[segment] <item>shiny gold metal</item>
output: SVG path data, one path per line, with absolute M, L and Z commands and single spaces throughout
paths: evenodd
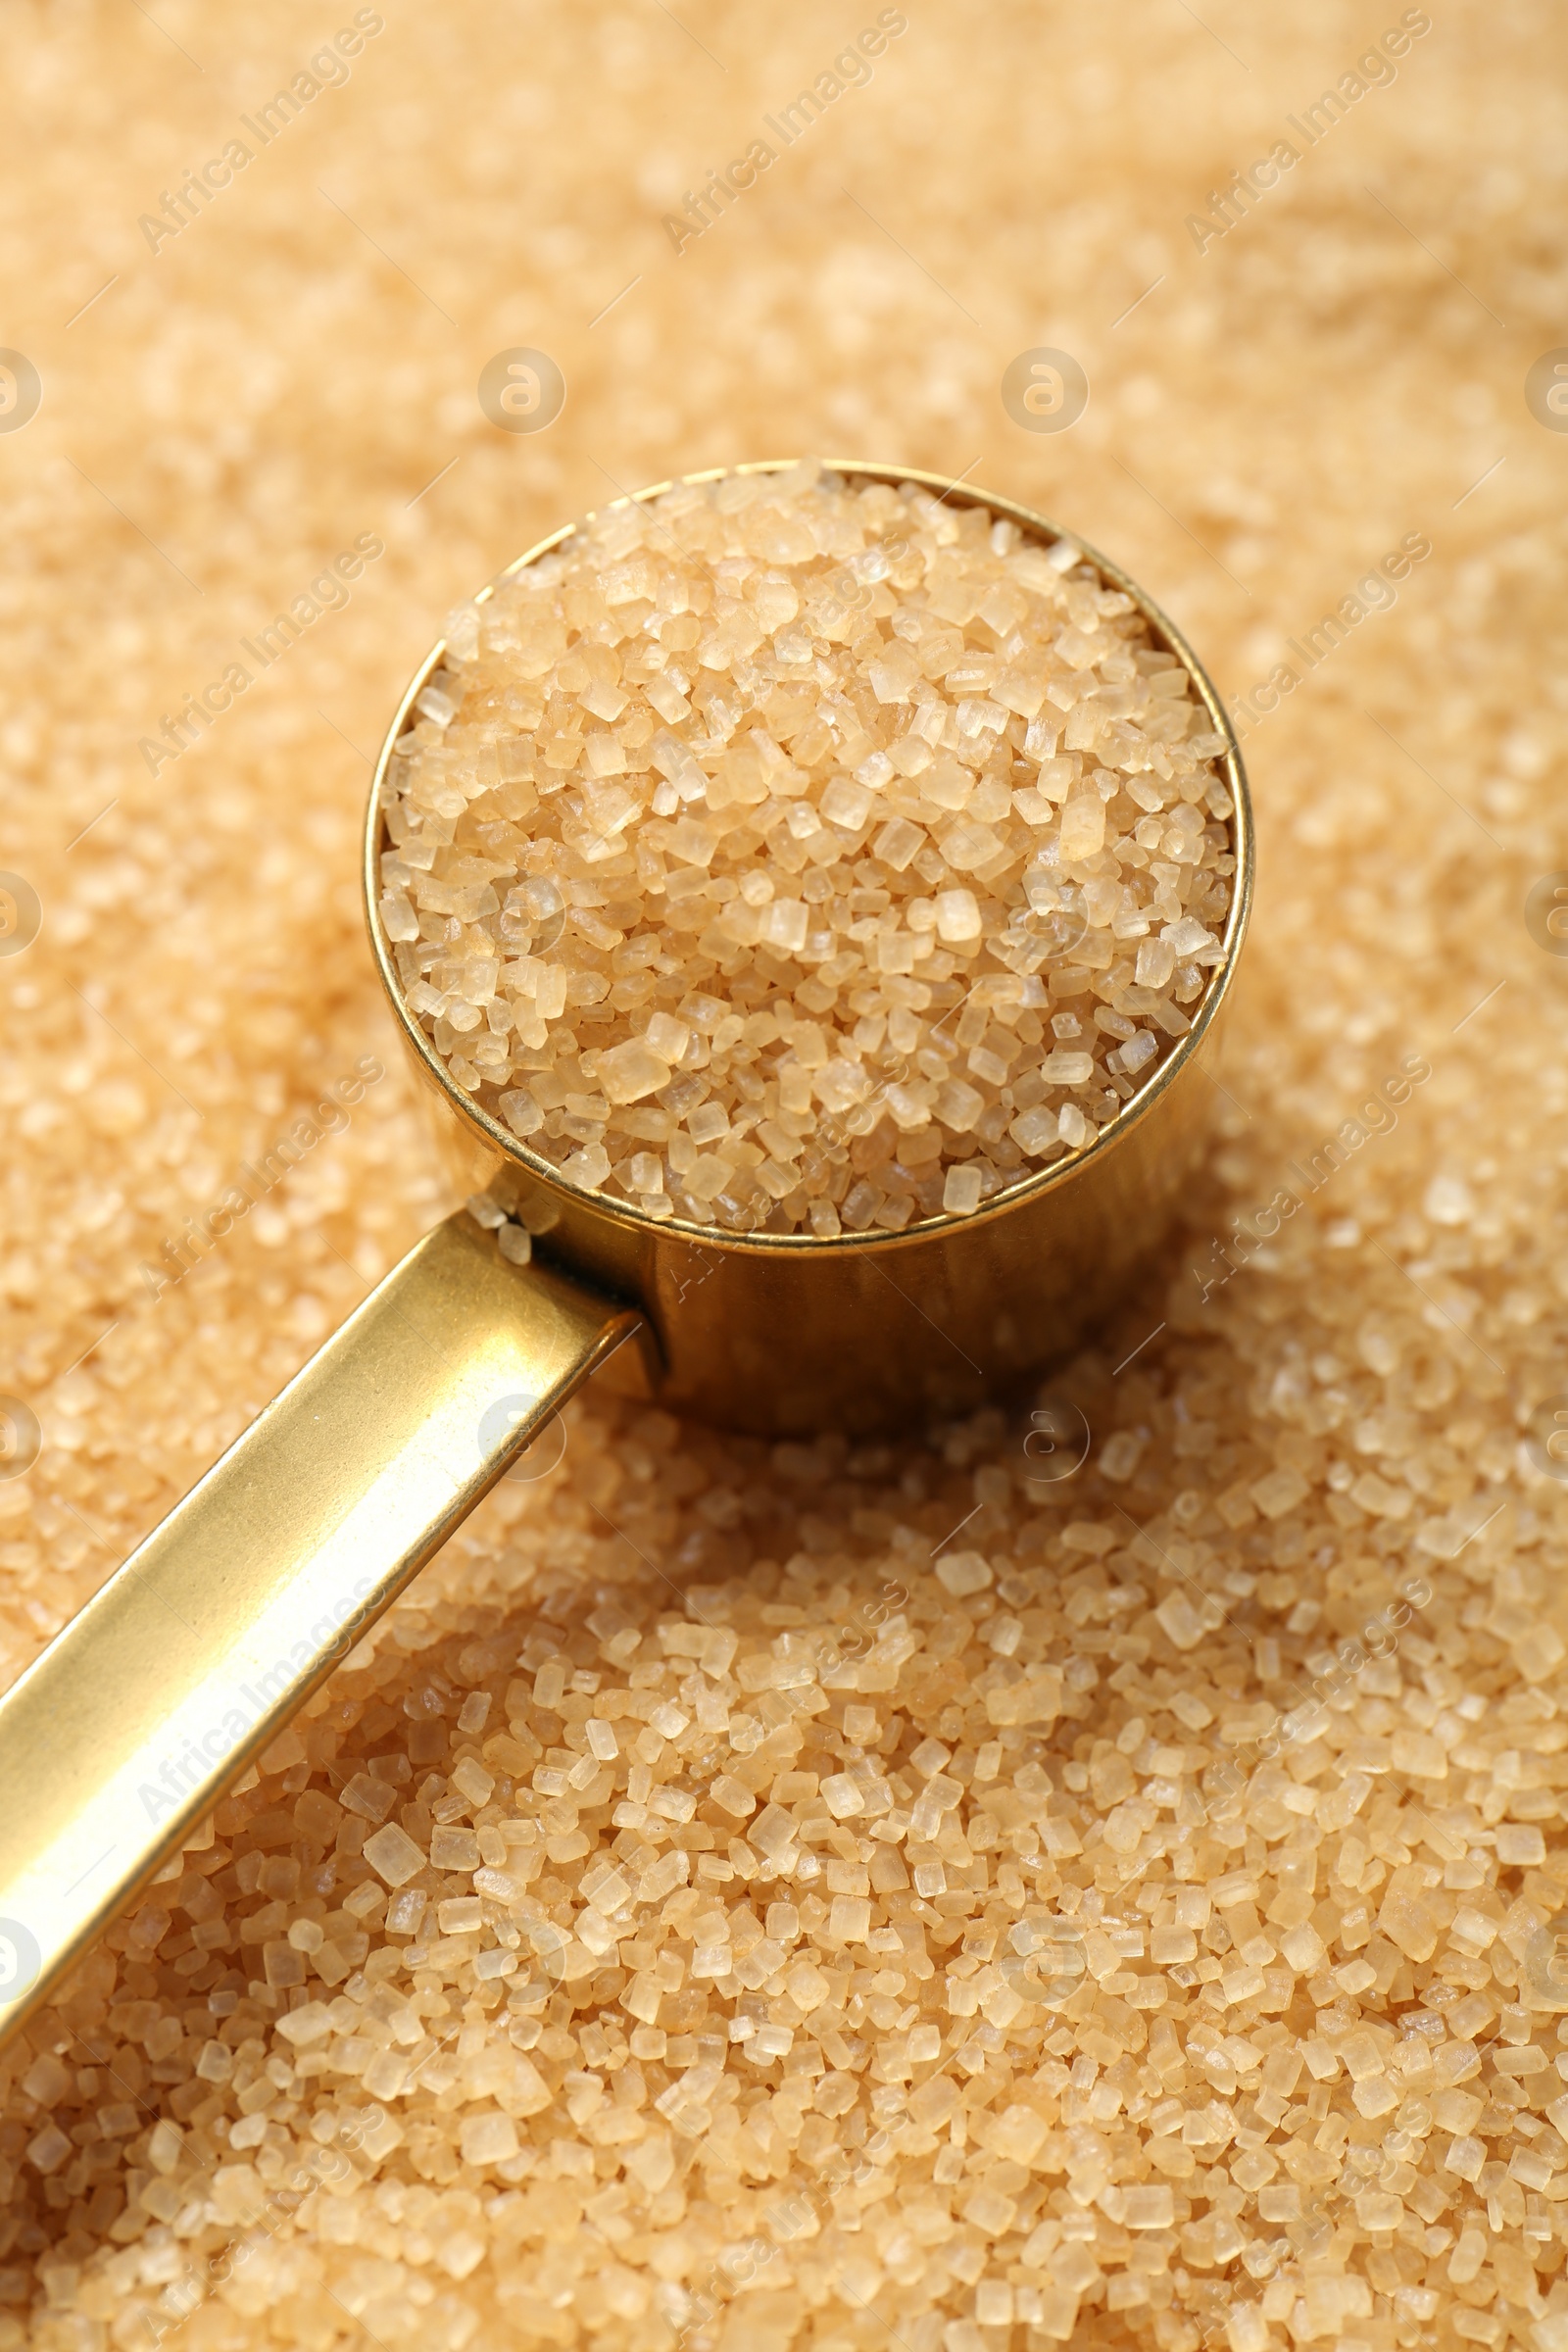
M 1207 1116 L 1202 1057 L 1232 985 L 1251 896 L 1252 839 L 1246 779 L 1223 705 L 1179 632 L 1115 564 L 1082 549 L 1141 608 L 1155 640 L 1184 662 L 1226 752 L 1237 866 L 1223 960 L 1188 1034 L 1108 1129 L 1083 1154 L 1029 1176 L 969 1219 L 938 1216 L 896 1235 L 775 1236 L 650 1220 L 630 1204 L 580 1192 L 457 1088 L 406 1005 L 374 910 L 386 766 L 413 702 L 442 655 L 438 644 L 405 694 L 378 761 L 365 840 L 372 952 L 456 1177 L 528 1225 L 536 1243 L 527 1269 L 502 1259 L 493 1234 L 460 1211 L 420 1242 L 0 1701 L 0 2036 L 16 2029 L 459 1524 L 563 1400 L 607 1359 L 672 1409 L 773 1436 L 836 1425 L 858 1435 L 970 1410 L 1065 1352 L 1125 1287 L 1165 1231 Z M 918 481 L 954 502 L 983 505 L 1049 542 L 1057 527 L 1009 501 L 913 469 L 836 463 L 851 477 Z M 560 531 L 519 561 L 533 563 L 569 534 Z
M 384 781 L 394 743 L 444 649 L 438 644 L 413 680 L 383 746 L 367 817 L 365 876 L 373 953 L 446 1161 L 464 1194 L 486 1193 L 529 1226 L 548 1260 L 640 1305 L 659 1343 L 658 1399 L 680 1413 L 767 1436 L 793 1435 L 832 1425 L 860 1436 L 970 1410 L 1069 1350 L 1124 1290 L 1163 1236 L 1208 1114 L 1210 1088 L 1200 1070 L 1229 995 L 1252 894 L 1252 832 L 1245 773 L 1223 704 L 1181 633 L 1121 568 L 1072 535 L 1073 543 L 1140 608 L 1155 641 L 1185 663 L 1225 752 L 1237 865 L 1224 956 L 1188 1034 L 1089 1150 L 1027 1177 L 971 1217 L 937 1216 L 895 1234 L 867 1232 L 825 1242 L 808 1235 L 745 1234 L 646 1216 L 634 1205 L 574 1188 L 453 1081 L 407 1003 L 376 912 Z M 1064 535 L 1056 525 L 1004 498 L 914 469 L 829 460 L 832 470 L 858 479 L 918 482 L 955 504 L 981 505 L 1048 543 Z M 507 578 L 562 545 L 572 525 L 539 543 L 500 576 Z M 781 469 L 781 461 L 683 476 L 692 482 Z M 640 503 L 672 486 L 664 482 L 637 494 Z

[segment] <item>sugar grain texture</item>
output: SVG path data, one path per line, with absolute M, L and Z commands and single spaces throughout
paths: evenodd
M 387 15 L 345 85 L 324 90 L 154 256 L 135 221 L 299 67 L 267 27 L 183 0 L 18 19 L 7 202 L 31 304 L 8 329 L 45 398 L 1 447 L 7 497 L 4 865 L 36 889 L 42 928 L 0 961 L 6 1133 L 1 1391 L 38 1415 L 41 1448 L 0 1484 L 0 1672 L 23 1666 L 363 1295 L 449 1205 L 366 956 L 355 842 L 377 742 L 443 618 L 520 549 L 623 490 L 808 447 L 960 472 L 1124 562 L 1173 612 L 1227 689 L 1301 674 L 1249 722 L 1260 890 L 1184 1227 L 1090 1352 L 1012 1417 L 776 1449 L 592 1393 L 503 1485 L 0 2061 L 0 2352 L 1568 2352 L 1568 1559 L 1552 1447 L 1568 1326 L 1563 962 L 1528 896 L 1564 866 L 1564 448 L 1519 386 L 1568 313 L 1560 209 L 1562 24 L 1458 10 L 1200 255 L 1182 225 L 1369 38 L 1350 10 L 911 17 L 908 33 L 676 260 L 658 224 L 853 29 L 841 14 Z M 894 492 L 853 549 L 725 551 L 768 511 L 695 503 L 627 551 L 698 602 L 530 681 L 482 622 L 401 787 L 411 811 L 451 762 L 533 738 L 502 834 L 430 796 L 424 838 L 507 870 L 437 878 L 495 894 L 496 996 L 431 963 L 447 1066 L 607 1194 L 721 1221 L 799 1169 L 777 1214 L 808 1233 L 1043 1162 L 1107 1114 L 1129 1038 L 989 943 L 1059 913 L 1112 953 L 1094 983 L 1190 918 L 1218 938 L 1225 816 L 999 695 L 1011 616 L 951 626 L 993 668 L 960 694 L 889 554 L 947 524 Z M 1037 916 L 1018 861 L 954 862 L 950 826 L 1058 839 L 1098 764 L 1116 863 Z M 790 661 L 784 591 L 848 568 L 909 691 L 883 703 L 850 636 Z M 473 392 L 494 352 L 545 344 L 570 386 L 547 433 L 506 434 Z M 1067 433 L 1022 430 L 997 393 L 1018 353 L 1061 343 L 1093 383 Z M 1433 555 L 1310 667 L 1290 650 L 1404 535 Z M 661 861 L 674 969 L 603 837 Z M 979 969 L 1039 983 L 929 1041 Z M 516 726 L 467 736 L 470 677 L 507 674 Z M 773 595 L 764 642 L 705 667 L 704 639 Z M 745 738 L 769 800 L 713 808 Z M 386 554 L 341 592 L 322 567 L 372 530 Z M 245 652 L 278 612 L 313 615 L 265 669 Z M 250 682 L 206 722 L 191 700 L 237 661 Z M 844 987 L 792 946 L 835 929 Z M 1089 1054 L 1100 1076 L 1046 1081 L 1046 1055 Z
M 1092 1142 L 1155 1072 L 1221 961 L 1236 864 L 1221 749 L 1187 667 L 1069 538 L 1044 542 L 1005 519 L 916 487 L 848 483 L 808 461 L 784 472 L 680 485 L 646 504 L 622 502 L 449 619 L 443 662 L 422 688 L 389 768 L 380 912 L 409 1001 L 454 1079 L 577 1184 L 668 1216 L 744 1231 L 896 1231 L 943 1211 L 968 1214 L 1014 1180 Z

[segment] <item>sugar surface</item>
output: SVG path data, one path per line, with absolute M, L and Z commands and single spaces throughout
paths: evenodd
M 1065 539 L 1042 545 L 982 507 L 948 504 L 914 485 L 856 484 L 807 462 L 785 472 L 687 485 L 591 517 L 564 546 L 450 618 L 444 662 L 421 692 L 389 771 L 380 914 L 410 1004 L 454 1078 L 575 1184 L 701 1224 L 831 1236 L 972 1211 L 1025 1174 L 1090 1145 L 1168 1056 L 1221 961 L 1235 867 L 1231 795 L 1213 761 L 1221 749 L 1183 662 L 1152 644 L 1143 614 Z
M 836 1620 L 829 1592 L 783 1574 L 798 1552 L 858 1599 L 866 1636 L 893 1581 L 927 1634 L 888 1691 L 841 1692 L 800 1729 L 816 1792 L 779 1795 L 821 1820 L 827 1784 L 855 1764 L 816 1736 L 852 1703 L 952 1749 L 932 1974 L 820 1934 L 830 1840 L 789 1964 L 807 1948 L 830 1994 L 809 2017 L 871 2044 L 937 2026 L 960 2098 L 963 2176 L 941 2182 L 876 2092 L 806 2104 L 730 2044 L 716 2097 L 766 2160 L 730 2199 L 736 2139 L 686 2165 L 655 2068 L 609 2065 L 612 2028 L 630 2047 L 631 2015 L 612 2000 L 519 2053 L 496 1980 L 447 1972 L 414 2103 L 368 2089 L 342 2027 L 393 1932 L 304 1881 L 315 1838 L 273 1841 L 307 1791 L 287 1749 L 0 2068 L 0 2347 L 387 2347 L 729 2339 L 1045 2352 L 1078 2295 L 1075 2342 L 1098 2352 L 1497 2344 L 1560 2352 L 1567 2285 L 1555 2013 L 1533 2006 L 1528 1920 L 1562 1910 L 1566 1676 L 1562 1485 L 1539 1470 L 1521 1417 L 1561 1394 L 1561 977 L 1521 919 L 1528 892 L 1563 863 L 1561 445 L 1519 399 L 1525 353 L 1562 340 L 1561 291 L 1539 243 L 1555 192 L 1561 18 L 1522 0 L 1513 44 L 1481 13 L 1443 16 L 1265 202 L 1201 257 L 1179 218 L 1220 167 L 1258 152 L 1258 82 L 1288 105 L 1348 64 L 1366 24 L 1203 15 L 1254 68 L 1250 76 L 1180 10 L 1121 23 L 1002 5 L 979 60 L 970 22 L 920 13 L 868 92 L 848 93 L 790 159 L 661 277 L 643 175 L 713 154 L 711 91 L 721 85 L 662 13 L 491 15 L 481 42 L 401 12 L 330 117 L 331 172 L 308 121 L 154 257 L 134 223 L 172 161 L 210 154 L 216 70 L 233 54 L 222 10 L 57 14 L 18 29 L 12 191 L 41 322 L 121 278 L 71 330 L 17 325 L 47 376 L 38 416 L 7 443 L 5 589 L 16 652 L 4 727 L 7 862 L 44 901 L 44 932 L 3 960 L 5 1388 L 36 1408 L 45 1444 L 23 1479 L 0 1482 L 0 1649 L 9 1676 L 38 1647 L 443 1206 L 368 967 L 354 876 L 367 747 L 444 610 L 560 517 L 609 489 L 760 451 L 843 443 L 972 476 L 1072 514 L 1179 613 L 1228 685 L 1265 676 L 1380 551 L 1426 526 L 1434 559 L 1357 628 L 1248 743 L 1259 802 L 1260 900 L 1189 1250 L 1071 1378 L 1095 1448 L 1085 1472 L 1044 1494 L 1038 1438 L 989 1423 L 909 1443 L 883 1469 L 753 1450 L 606 1413 L 569 1414 L 561 1472 L 502 1488 L 302 1729 L 324 1761 L 309 1791 L 340 1804 L 352 1782 L 395 1788 L 394 1819 L 450 1903 L 485 1896 L 401 1807 L 500 1732 L 514 1665 L 482 1720 L 459 1662 L 467 1641 L 536 1632 L 625 1689 L 584 1623 L 608 1589 L 662 1659 L 661 1575 L 704 1588 L 745 1579 L 759 1645 Z M 1040 2057 L 946 2005 L 1018 1871 L 1029 1909 L 1065 1912 L 1070 1885 L 1143 1925 L 1144 1952 L 1083 1950 L 1105 2043 Z M 156 781 L 134 751 L 325 554 L 374 525 L 388 542 L 345 610 L 307 636 Z M 494 433 L 437 312 L 317 192 L 322 184 L 489 349 L 643 283 L 564 354 L 573 405 L 550 435 Z M 296 1172 L 175 1281 L 165 1248 L 372 1048 L 389 1065 L 344 1132 L 316 1121 Z M 977 1603 L 1099 1677 L 1051 1726 L 991 1724 Z M 1057 439 L 1025 437 L 1001 411 L 997 370 L 1044 332 L 1079 344 L 1096 378 L 1080 423 Z M 1323 1739 L 1266 1759 L 1241 1728 L 1325 1681 L 1412 1574 L 1434 1590 L 1329 1702 Z M 808 0 L 756 36 L 760 93 L 792 91 L 845 37 L 843 13 Z M 1025 1783 L 1020 1807 L 1043 1824 L 1076 1815 L 1061 1893 L 1011 1845 L 985 1845 L 1037 1744 L 1050 1799 Z M 638 2068 L 682 2164 L 661 2190 L 612 2161 Z M 314 2044 L 263 2002 L 269 1943 L 296 1951 L 329 2013 Z M 1319 1186 L 1260 1255 L 1227 1242 L 1292 1179 Z M 1281 1919 L 1281 1870 L 1323 1828 L 1304 1929 Z M 246 2229 L 247 2168 L 319 2185 Z M 931 1577 L 951 1531 L 994 1572 L 966 1599 Z M 1173 1835 L 1200 1803 L 1190 1881 L 1110 1819 Z M 494 2168 L 508 2122 L 554 2144 L 514 2188 Z M 1396 1133 L 1369 1094 L 1423 1052 L 1434 1073 L 1399 1105 Z M 545 1861 L 527 1893 L 578 1900 L 582 1865 Z M 537 2119 L 504 2071 L 528 2055 L 553 2090 Z M 800 2181 L 820 2219 L 773 2265 Z M 1001 1580 L 1043 1571 L 1037 1628 Z M 1053 2172 L 1005 2112 L 1039 2111 Z M 890 2027 L 850 2023 L 851 2002 L 899 2003 Z M 1246 1776 L 1240 1811 L 1212 1785 L 1225 1764 Z M 806 1627 L 760 1622 L 763 1606 L 800 1607 Z
M 60 2012 L 29 2032 L 11 2100 L 21 2183 L 51 2214 L 95 2200 L 67 2306 L 124 2341 L 173 2316 L 291 2331 L 325 2295 L 386 2342 L 454 2336 L 555 2341 L 717 2343 L 727 2310 L 835 2341 L 839 2310 L 871 2307 L 898 2333 L 1023 2325 L 1038 2343 L 1223 2328 L 1244 2346 L 1425 2309 L 1530 2308 L 1560 2243 L 1546 2193 L 1563 2173 L 1568 1995 L 1552 1969 L 1568 1866 L 1548 1845 L 1564 1643 L 1527 1614 L 1537 1570 L 1489 1567 L 1452 1505 L 1404 1531 L 1410 1487 L 1363 1476 L 1352 1513 L 1302 1476 L 1317 1398 L 1366 1378 L 1348 1362 L 1278 1411 L 1274 1451 L 1209 1459 L 1204 1488 L 1168 1492 L 1183 1396 L 1150 1375 L 1071 1504 L 1043 1485 L 1019 1430 L 992 1413 L 915 1448 L 726 1445 L 654 1413 L 572 1407 L 565 1462 L 491 1503 L 85 1965 Z M 1093 1357 L 1071 1379 L 1098 1419 L 1113 1381 Z M 650 1545 L 686 1563 L 685 1598 L 644 1566 Z

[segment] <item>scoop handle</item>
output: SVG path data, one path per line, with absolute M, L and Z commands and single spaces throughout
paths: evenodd
M 554 1411 L 639 1326 L 637 1314 L 536 1263 L 521 1268 L 501 1256 L 495 1238 L 460 1211 L 422 1239 L 29 1667 L 0 1704 L 0 2042 L 45 2000 L 97 1934 L 154 1873 L 465 1518 Z

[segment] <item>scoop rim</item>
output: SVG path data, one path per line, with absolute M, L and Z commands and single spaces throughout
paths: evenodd
M 379 861 L 384 834 L 382 792 L 389 760 L 414 704 L 445 653 L 444 636 L 417 666 L 397 707 L 376 760 L 367 808 L 363 877 L 367 920 L 374 961 L 397 1023 L 424 1071 L 462 1119 L 478 1129 L 492 1149 L 549 1191 L 641 1237 L 668 1236 L 696 1246 L 775 1255 L 801 1252 L 893 1252 L 957 1231 L 974 1231 L 1079 1178 L 1117 1149 L 1153 1111 L 1166 1092 L 1193 1066 L 1231 992 L 1251 908 L 1255 860 L 1251 802 L 1240 744 L 1219 692 L 1180 628 L 1126 571 L 1081 536 L 1023 504 L 928 469 L 870 461 L 823 458 L 824 473 L 893 485 L 913 482 L 952 503 L 981 507 L 1050 544 L 1065 541 L 1137 605 L 1162 648 L 1181 660 L 1225 749 L 1218 761 L 1233 803 L 1234 889 L 1222 942 L 1224 953 L 1184 1036 L 1092 1145 L 1017 1180 L 967 1216 L 941 1210 L 895 1233 L 876 1229 L 837 1236 L 742 1232 L 679 1217 L 656 1218 L 633 1203 L 571 1183 L 558 1166 L 530 1149 L 452 1078 L 406 999 L 379 914 Z M 554 551 L 601 514 L 657 498 L 677 487 L 788 470 L 803 461 L 785 458 L 702 468 L 622 495 L 553 531 L 506 565 L 470 601 L 482 605 L 505 582 Z

